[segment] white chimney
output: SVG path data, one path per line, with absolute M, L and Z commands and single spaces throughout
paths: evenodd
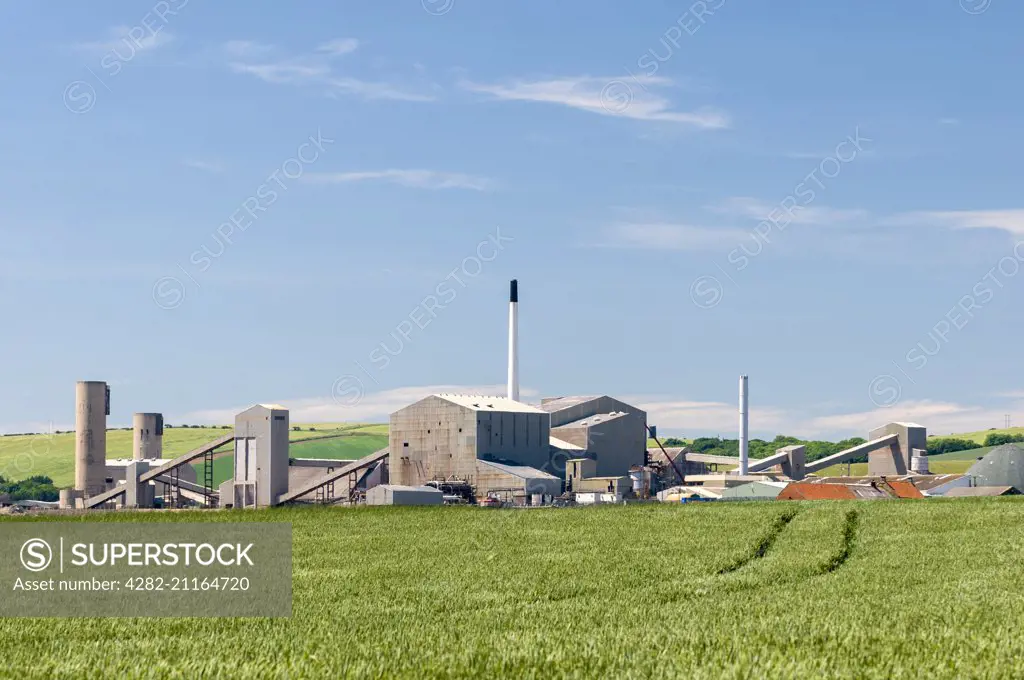
M 739 379 L 739 455 L 740 459 L 739 474 L 744 475 L 748 474 L 748 376 L 742 375 Z
M 510 286 L 509 315 L 508 363 L 507 397 L 515 402 L 519 400 L 518 342 L 518 295 L 517 280 L 512 280 Z

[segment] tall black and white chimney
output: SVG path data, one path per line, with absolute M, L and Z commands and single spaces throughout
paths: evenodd
M 518 342 L 518 291 L 517 280 L 512 280 L 510 286 L 509 311 L 508 363 L 507 390 L 507 397 L 515 402 L 519 400 Z
M 739 457 L 740 461 L 739 468 L 739 475 L 748 475 L 748 410 L 749 406 L 748 395 L 748 375 L 741 375 L 739 381 Z

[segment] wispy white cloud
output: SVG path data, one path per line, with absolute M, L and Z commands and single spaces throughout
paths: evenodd
M 807 161 L 811 161 L 816 165 L 830 158 L 835 159 L 837 153 L 835 149 L 824 151 L 790 151 L 783 153 L 784 157 L 795 160 Z M 856 152 L 856 158 L 860 160 L 869 159 L 877 159 L 879 155 L 878 149 L 861 149 Z M 905 155 L 897 152 L 887 151 L 885 155 L 889 157 L 897 156 L 902 157 Z
M 798 160 L 815 160 L 820 161 L 828 155 L 814 152 L 796 151 L 792 151 L 785 154 L 787 158 Z
M 328 96 L 335 97 L 343 95 L 355 96 L 371 100 L 430 101 L 434 99 L 433 86 L 421 84 L 413 88 L 391 82 L 366 80 L 339 73 L 335 62 L 336 58 L 356 52 L 360 45 L 359 41 L 353 38 L 340 38 L 320 45 L 313 52 L 296 56 L 278 56 L 279 52 L 275 47 L 242 40 L 229 41 L 221 47 L 228 60 L 228 68 L 233 72 L 252 76 L 271 84 L 318 87 Z
M 350 405 L 338 403 L 331 398 L 308 398 L 274 401 L 289 408 L 291 422 L 296 423 L 368 422 L 387 422 L 391 413 L 430 395 L 442 393 L 504 396 L 506 385 L 427 385 L 405 387 L 359 395 L 358 399 Z M 234 422 L 235 415 L 252 405 L 244 405 L 227 408 L 196 411 L 173 417 L 173 421 L 194 424 L 221 424 Z M 536 390 L 521 390 L 521 396 L 526 400 L 537 396 Z
M 982 430 L 1002 422 L 1004 410 L 949 402 L 926 400 L 908 400 L 887 408 L 880 408 L 852 413 L 814 417 L 795 424 L 802 436 L 823 436 L 837 433 L 864 436 L 872 429 L 889 422 L 914 422 L 925 426 L 931 434 L 941 434 Z
M 959 125 L 961 121 L 956 118 L 948 117 L 946 118 L 942 118 L 938 120 L 939 125 L 950 126 L 954 126 Z
M 734 244 L 746 234 L 741 230 L 659 222 L 649 223 L 627 223 L 611 225 L 600 230 L 595 239 L 585 245 L 597 247 L 666 250 L 705 250 L 728 247 Z
M 213 161 L 207 161 L 196 159 L 187 159 L 182 162 L 184 166 L 212 173 L 222 173 L 225 169 L 221 163 Z
M 363 171 L 332 173 L 306 173 L 303 177 L 304 181 L 325 184 L 335 184 L 368 181 L 384 181 L 408 187 L 434 190 L 447 189 L 465 189 L 479 191 L 485 191 L 494 187 L 493 181 L 487 178 L 468 174 L 416 169 L 388 169 L 377 171 Z
M 254 64 L 239 62 L 233 62 L 228 65 L 233 72 L 252 75 L 266 82 L 276 84 L 301 83 L 324 78 L 330 74 L 330 69 L 327 65 L 289 61 Z
M 101 54 L 115 52 L 125 58 L 127 54 L 135 54 L 155 49 L 169 44 L 174 41 L 174 36 L 166 30 L 159 30 L 155 32 L 149 32 L 137 37 L 135 33 L 141 31 L 138 27 L 134 28 L 127 26 L 117 26 L 109 29 L 107 38 L 97 41 L 78 43 L 74 44 L 73 48 L 79 51 Z
M 888 408 L 878 408 L 856 412 L 814 416 L 804 415 L 801 410 L 752 405 L 749 416 L 751 432 L 762 437 L 773 437 L 778 434 L 809 438 L 837 440 L 853 436 L 866 437 L 871 430 L 890 422 L 914 422 L 925 426 L 930 434 L 942 435 L 982 430 L 1002 423 L 1005 409 L 931 400 L 906 400 Z M 737 429 L 737 410 L 735 404 L 638 397 L 626 398 L 648 412 L 650 422 L 655 423 L 662 429 L 698 435 L 719 433 L 728 438 L 735 438 Z
M 359 46 L 359 41 L 353 38 L 339 38 L 322 44 L 316 48 L 316 51 L 328 54 L 334 56 L 341 56 L 355 51 Z
M 222 49 L 228 56 L 240 58 L 247 58 L 262 57 L 274 52 L 276 48 L 272 45 L 264 44 L 248 40 L 232 40 L 224 43 Z
M 435 96 L 425 91 L 414 91 L 405 89 L 392 83 L 367 81 L 345 77 L 332 77 L 325 81 L 329 95 L 342 94 L 348 94 L 360 96 L 366 99 L 375 99 L 417 102 L 427 102 L 435 100 Z
M 737 405 L 713 401 L 695 401 L 676 399 L 666 399 L 642 395 L 624 397 L 625 402 L 634 404 L 648 413 L 648 421 L 658 425 L 659 429 L 681 431 L 686 434 L 720 434 L 726 438 L 735 438 L 738 424 Z M 783 431 L 787 421 L 785 412 L 779 409 L 755 405 L 749 412 L 750 431 L 764 433 L 764 436 L 772 436 Z
M 749 416 L 751 433 L 756 436 L 769 438 L 779 434 L 810 438 L 837 440 L 852 436 L 866 437 L 870 430 L 890 422 L 915 422 L 925 426 L 931 434 L 978 431 L 1001 424 L 1005 408 L 991 408 L 953 402 L 924 400 L 913 401 L 907 400 L 892 407 L 821 416 L 807 416 L 805 410 L 753 404 Z M 426 385 L 405 387 L 369 393 L 360 392 L 352 405 L 336 403 L 331 397 L 273 400 L 291 409 L 291 420 L 296 423 L 335 422 L 387 422 L 389 414 L 432 394 L 445 393 L 489 395 L 504 395 L 505 385 Z M 736 404 L 717 401 L 701 401 L 679 396 L 645 395 L 622 395 L 623 400 L 647 411 L 649 421 L 665 431 L 680 432 L 688 436 L 719 435 L 735 439 L 738 419 Z M 171 422 L 195 424 L 224 424 L 233 422 L 235 415 L 251 405 L 241 404 L 233 407 L 202 410 L 168 416 Z M 523 401 L 537 403 L 540 399 L 540 391 L 526 387 L 521 393 Z M 356 383 L 351 385 L 362 389 L 363 385 Z M 33 424 L 37 431 L 46 429 Z
M 809 225 L 849 224 L 855 221 L 863 221 L 869 217 L 868 211 L 861 209 L 838 209 L 825 206 L 807 206 L 795 205 L 787 217 L 788 223 Z M 719 204 L 707 207 L 711 211 L 732 216 L 737 216 L 759 221 L 769 219 L 769 215 L 781 212 L 780 203 L 773 204 L 750 197 L 732 197 Z
M 895 225 L 908 225 L 915 224 L 925 226 L 940 226 L 955 230 L 970 229 L 992 229 L 1001 230 L 1015 235 L 1024 233 L 1024 209 L 1004 209 L 998 210 L 936 211 L 925 211 L 906 213 L 896 216 L 889 221 Z
M 614 78 L 582 76 L 539 80 L 518 80 L 506 83 L 487 84 L 464 81 L 460 84 L 464 89 L 506 101 L 523 101 L 556 104 L 604 115 L 638 120 L 667 122 L 689 125 L 703 129 L 719 129 L 729 127 L 730 122 L 727 114 L 707 108 L 686 112 L 673 110 L 671 102 L 655 89 L 670 85 L 671 81 L 661 77 L 639 77 L 629 82 Z

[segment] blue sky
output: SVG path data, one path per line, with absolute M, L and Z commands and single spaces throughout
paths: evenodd
M 163 411 L 171 422 L 227 422 L 235 410 L 260 400 L 286 403 L 297 421 L 385 420 L 388 412 L 435 390 L 499 392 L 504 381 L 507 281 L 520 279 L 522 382 L 526 397 L 603 392 L 642 404 L 664 432 L 733 435 L 737 375 L 750 374 L 751 428 L 756 435 L 847 436 L 894 419 L 915 419 L 935 433 L 1000 426 L 1007 412 L 1024 425 L 1018 356 L 1024 227 L 1018 165 L 1024 143 L 1016 88 L 1024 7 L 1006 0 L 933 0 L 771 3 L 765 0 L 670 3 L 426 0 L 395 2 L 101 2 L 54 5 L 8 0 L 0 6 L 0 85 L 0 237 L 0 353 L 0 432 L 70 426 L 75 380 L 108 380 L 113 390 L 112 424 L 128 424 L 134 411 Z

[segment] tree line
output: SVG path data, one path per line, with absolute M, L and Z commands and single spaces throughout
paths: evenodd
M 55 487 L 51 478 L 42 475 L 30 477 L 17 482 L 8 480 L 0 475 L 0 496 L 8 496 L 10 501 L 37 500 L 53 502 L 59 500 L 59 490 Z

